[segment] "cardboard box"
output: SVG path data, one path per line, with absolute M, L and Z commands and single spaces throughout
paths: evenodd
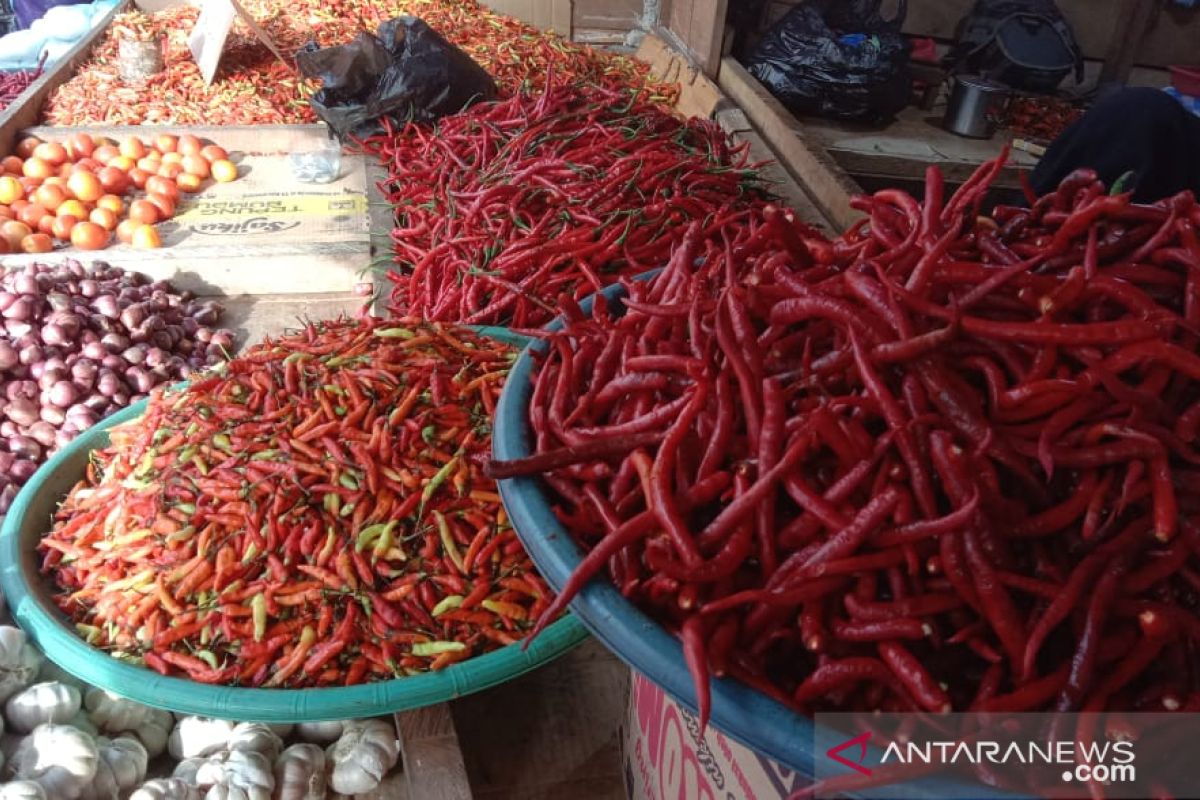
M 727 737 L 710 724 L 701 737 L 697 719 L 667 696 L 658 686 L 634 672 L 622 748 L 628 800 L 786 800 L 790 795 L 809 784 L 808 779 L 756 753 Z

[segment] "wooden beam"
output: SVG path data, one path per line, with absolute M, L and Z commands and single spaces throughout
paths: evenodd
M 655 34 L 646 34 L 634 56 L 649 65 L 651 74 L 657 80 L 667 83 L 679 83 L 680 94 L 674 110 L 686 117 L 696 116 L 707 119 L 711 118 L 724 96 L 718 86 L 695 68 L 684 56 Z
M 40 78 L 28 87 L 21 97 L 0 115 L 0 153 L 6 154 L 11 152 L 16 138 L 21 131 L 37 124 L 40 118 L 42 109 L 49 97 L 57 88 L 70 79 L 90 56 L 93 48 L 106 34 L 109 26 L 116 15 L 124 12 L 130 4 L 130 0 L 122 0 L 80 41 L 44 72 Z
M 395 714 L 409 798 L 422 800 L 471 800 L 472 794 L 457 734 L 448 704 L 443 703 Z
M 1112 84 L 1127 84 L 1134 65 L 1136 57 L 1144 39 L 1151 26 L 1157 6 L 1155 0 L 1122 0 L 1122 4 L 1113 33 L 1104 57 L 1104 61 L 1099 80 L 1099 85 Z
M 733 58 L 725 58 L 722 62 L 718 78 L 720 88 L 739 105 L 779 158 L 787 170 L 807 192 L 825 217 L 840 230 L 847 228 L 860 218 L 862 214 L 850 207 L 850 197 L 862 190 L 824 149 L 808 140 L 796 118 Z

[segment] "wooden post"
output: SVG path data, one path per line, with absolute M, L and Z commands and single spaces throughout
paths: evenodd
M 1157 6 L 1156 0 L 1123 0 L 1114 29 L 1113 36 L 1107 48 L 1099 80 L 1099 85 L 1114 84 L 1126 85 L 1132 71 L 1137 53 L 1154 19 Z
M 413 800 L 471 800 L 472 795 L 463 758 L 449 705 L 442 703 L 395 714 L 408 796 Z

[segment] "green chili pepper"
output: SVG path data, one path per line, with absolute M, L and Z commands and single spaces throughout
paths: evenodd
M 420 657 L 435 656 L 449 652 L 460 652 L 466 650 L 466 644 L 456 641 L 431 641 L 427 642 L 414 643 L 412 646 L 412 655 Z
M 260 592 L 253 596 L 250 603 L 251 607 L 254 632 L 254 640 L 259 643 L 264 638 L 267 624 L 267 603 L 265 595 Z
M 465 598 L 460 595 L 448 595 L 438 602 L 430 612 L 432 616 L 436 617 L 449 610 L 459 608 L 462 604 Z

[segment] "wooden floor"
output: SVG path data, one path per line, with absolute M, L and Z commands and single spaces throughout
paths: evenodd
M 800 117 L 800 123 L 809 139 L 823 146 L 844 169 L 851 174 L 906 179 L 922 179 L 927 164 L 939 164 L 949 182 L 961 182 L 982 163 L 995 158 L 1009 138 L 1003 131 L 988 139 L 974 139 L 958 136 L 943 129 L 940 124 L 946 107 L 942 104 L 926 110 L 911 106 L 903 110 L 891 124 L 881 129 L 815 117 Z M 1030 169 L 1037 160 L 1027 153 L 1015 150 L 1010 155 L 1010 168 L 1001 174 L 1001 185 L 1016 185 L 1016 169 Z

